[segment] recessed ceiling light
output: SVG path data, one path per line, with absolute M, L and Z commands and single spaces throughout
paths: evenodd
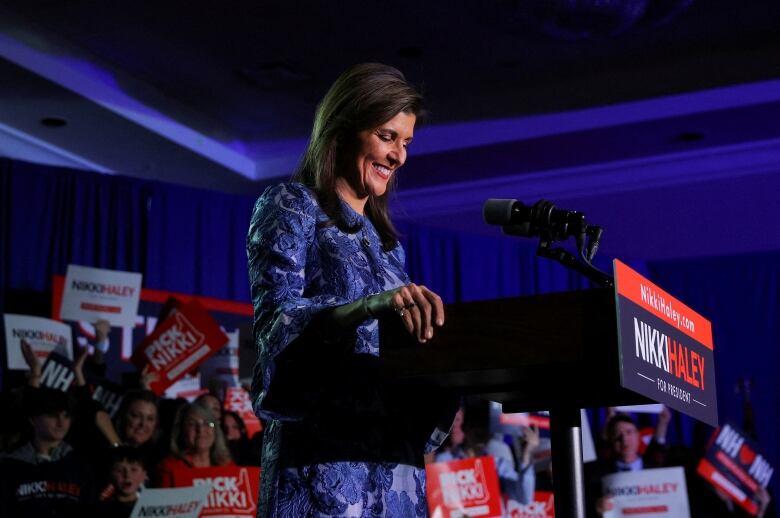
M 684 143 L 693 142 L 702 140 L 706 137 L 703 132 L 693 131 L 685 132 L 681 133 L 675 137 L 675 140 L 679 142 L 686 142 Z
M 420 47 L 416 46 L 406 46 L 398 49 L 397 53 L 400 57 L 410 59 L 414 59 L 419 58 L 423 55 L 423 51 Z
M 63 118 L 59 117 L 44 117 L 39 121 L 43 126 L 53 128 L 58 128 L 63 127 L 67 125 L 67 121 Z
M 236 70 L 236 73 L 245 81 L 262 90 L 281 90 L 293 88 L 303 85 L 312 80 L 311 74 L 301 66 L 296 63 L 285 60 L 264 62 L 253 65 L 242 67 Z

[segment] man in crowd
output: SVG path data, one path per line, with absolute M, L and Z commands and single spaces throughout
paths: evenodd
M 590 515 L 594 509 L 598 516 L 613 508 L 611 498 L 601 496 L 601 478 L 606 475 L 622 471 L 636 471 L 644 469 L 661 467 L 665 466 L 666 442 L 666 435 L 671 416 L 670 412 L 665 406 L 659 416 L 653 437 L 642 455 L 640 449 L 641 438 L 638 426 L 630 416 L 623 414 L 615 414 L 610 417 L 606 425 L 606 438 L 609 455 L 596 461 L 585 475 L 588 480 L 588 506 Z
M 32 439 L 19 448 L 2 457 L 0 461 L 0 472 L 2 476 L 0 483 L 0 516 L 68 517 L 80 515 L 79 510 L 90 504 L 94 498 L 94 489 L 91 475 L 70 445 L 64 439 L 71 427 L 72 404 L 67 394 L 61 391 L 44 388 L 27 387 L 24 397 L 24 405 L 27 410 L 32 431 Z

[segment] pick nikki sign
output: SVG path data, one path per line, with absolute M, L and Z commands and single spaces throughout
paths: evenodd
M 718 424 L 713 341 L 711 323 L 703 317 L 650 281 L 618 260 L 614 260 L 621 382 L 624 387 L 713 426 Z
M 217 323 L 199 303 L 194 300 L 188 303 L 179 305 L 136 349 L 132 358 L 133 363 L 144 373 L 152 372 L 158 374 L 157 378 L 150 384 L 150 388 L 158 395 L 188 372 L 197 367 L 227 343 L 228 338 Z
M 225 466 L 221 467 L 186 469 L 177 470 L 173 473 L 174 485 L 178 487 L 192 486 L 196 487 L 207 486 L 211 488 L 199 517 L 226 517 L 237 518 L 245 516 L 250 517 L 255 517 L 257 513 L 257 496 L 259 492 L 260 468 L 252 467 Z
M 249 393 L 243 387 L 230 387 L 226 389 L 224 401 L 224 409 L 235 412 L 239 415 L 244 422 L 247 430 L 247 434 L 250 438 L 263 429 L 262 424 L 254 412 L 252 406 Z
M 443 518 L 464 516 L 489 518 L 502 516 L 500 487 L 493 457 L 477 457 L 472 458 L 426 465 L 427 490 L 428 504 L 431 516 L 438 516 Z
M 506 516 L 509 518 L 555 518 L 554 505 L 554 497 L 552 492 L 546 491 L 535 491 L 533 500 L 525 505 L 510 499 L 506 500 Z

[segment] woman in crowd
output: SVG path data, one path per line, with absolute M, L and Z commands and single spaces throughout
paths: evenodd
M 221 424 L 223 411 L 222 407 L 222 403 L 218 397 L 213 394 L 209 392 L 201 395 L 196 398 L 195 402 L 202 404 L 210 410 L 215 417 L 217 422 Z
M 124 397 L 116 416 L 116 429 L 122 444 L 137 447 L 141 453 L 145 465 L 152 467 L 157 465 L 166 453 L 158 441 L 160 433 L 158 406 L 158 398 L 154 393 L 148 390 L 130 390 Z
M 404 270 L 405 255 L 388 212 L 388 197 L 412 141 L 415 125 L 422 110 L 421 97 L 397 69 L 379 64 L 360 64 L 349 69 L 336 80 L 317 108 L 310 142 L 292 183 L 270 187 L 255 204 L 247 241 L 250 279 L 255 314 L 254 327 L 259 356 L 253 381 L 253 394 L 257 413 L 268 422 L 263 444 L 260 513 L 265 516 L 427 516 L 423 455 L 442 443 L 457 408 L 458 399 L 383 386 L 378 373 L 378 319 L 403 327 L 420 344 L 433 338 L 434 328 L 444 324 L 444 308 L 440 297 L 425 287 L 412 283 Z
M 246 426 L 242 418 L 236 412 L 230 411 L 224 411 L 222 421 L 222 428 L 224 432 L 228 447 L 234 460 L 238 465 L 245 466 L 260 466 L 260 450 L 262 443 L 262 432 L 257 432 L 253 438 L 249 438 Z
M 170 447 L 170 455 L 164 459 L 157 467 L 156 485 L 160 487 L 174 487 L 174 472 L 181 469 L 230 465 L 233 463 L 222 432 L 213 413 L 201 402 L 181 406 L 174 421 Z
M 137 447 L 141 447 L 154 441 L 157 432 L 158 416 L 157 397 L 150 391 L 131 391 L 126 394 L 117 413 L 117 430 L 123 443 Z

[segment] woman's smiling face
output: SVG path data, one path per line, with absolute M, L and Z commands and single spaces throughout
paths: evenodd
M 375 128 L 358 132 L 355 145 L 353 159 L 344 161 L 344 166 L 351 170 L 337 182 L 338 193 L 350 206 L 362 213 L 362 209 L 368 196 L 382 196 L 387 190 L 387 185 L 393 175 L 406 161 L 408 144 L 412 141 L 416 117 L 413 113 L 400 112 L 391 119 Z

